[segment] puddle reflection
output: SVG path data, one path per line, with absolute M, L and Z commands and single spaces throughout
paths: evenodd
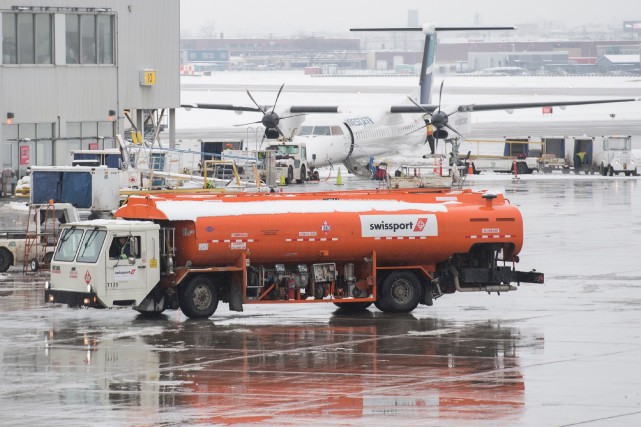
M 59 326 L 45 334 L 48 368 L 79 383 L 60 392 L 59 404 L 109 405 L 112 409 L 128 409 L 158 416 L 171 407 L 182 421 L 231 424 L 262 421 L 290 423 L 294 420 L 328 423 L 330 419 L 355 419 L 371 416 L 392 416 L 404 419 L 453 419 L 516 421 L 524 405 L 525 384 L 519 368 L 519 352 L 541 350 L 544 342 L 540 337 L 523 335 L 518 329 L 491 322 L 463 326 L 443 320 L 393 316 L 370 312 L 361 316 L 345 315 L 337 311 L 326 324 L 258 325 L 250 318 L 229 326 L 200 321 L 173 322 L 138 319 L 125 331 L 110 330 L 88 331 L 80 335 L 74 327 Z

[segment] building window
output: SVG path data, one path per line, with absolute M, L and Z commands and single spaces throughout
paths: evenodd
M 114 32 L 113 29 L 113 15 L 100 15 L 82 14 L 80 15 L 66 14 L 66 43 L 67 49 L 66 59 L 66 64 L 114 64 L 113 43 Z
M 53 37 L 52 24 L 52 14 L 12 13 L 2 13 L 2 20 L 3 56 L 2 60 L 3 64 L 52 64 L 52 41 Z
M 2 13 L 2 26 L 3 48 L 3 64 L 17 64 L 17 50 L 16 27 L 16 14 L 6 13 Z

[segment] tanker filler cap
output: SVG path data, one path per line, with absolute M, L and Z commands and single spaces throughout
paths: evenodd
M 482 195 L 482 198 L 486 199 L 486 208 L 491 208 L 493 203 L 493 199 L 497 198 L 498 197 L 496 193 L 491 192 L 487 192 Z

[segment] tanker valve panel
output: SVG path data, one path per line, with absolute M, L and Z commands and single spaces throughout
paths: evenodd
M 313 264 L 314 282 L 317 283 L 327 283 L 335 281 L 336 277 L 336 263 L 322 263 L 320 264 Z

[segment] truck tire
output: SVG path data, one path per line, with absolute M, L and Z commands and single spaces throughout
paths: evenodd
M 38 271 L 39 267 L 40 267 L 39 262 L 37 259 L 38 258 L 32 258 L 29 262 L 29 269 L 31 272 L 35 272 Z
M 291 166 L 288 167 L 287 175 L 285 179 L 285 183 L 288 185 L 292 183 L 294 179 L 293 172 L 293 167 Z
M 306 180 L 306 169 L 304 165 L 303 165 L 300 170 L 300 179 L 296 180 L 298 181 L 296 182 L 300 184 L 305 182 Z
M 5 272 L 8 270 L 12 263 L 12 255 L 10 251 L 5 248 L 0 248 L 0 272 Z
M 208 318 L 216 311 L 219 300 L 218 293 L 216 288 L 209 278 L 202 276 L 196 276 L 187 283 L 180 293 L 179 298 L 179 305 L 184 314 L 190 318 Z
M 342 303 L 338 302 L 334 302 L 334 303 L 339 309 L 350 312 L 358 312 L 363 311 L 370 307 L 372 303 L 370 302 L 361 302 L 347 303 L 349 302 Z
M 408 313 L 415 309 L 420 301 L 421 294 L 419 281 L 415 275 L 409 271 L 393 271 L 384 281 L 381 289 L 381 293 L 378 296 L 380 300 L 377 307 L 383 311 L 397 313 Z

